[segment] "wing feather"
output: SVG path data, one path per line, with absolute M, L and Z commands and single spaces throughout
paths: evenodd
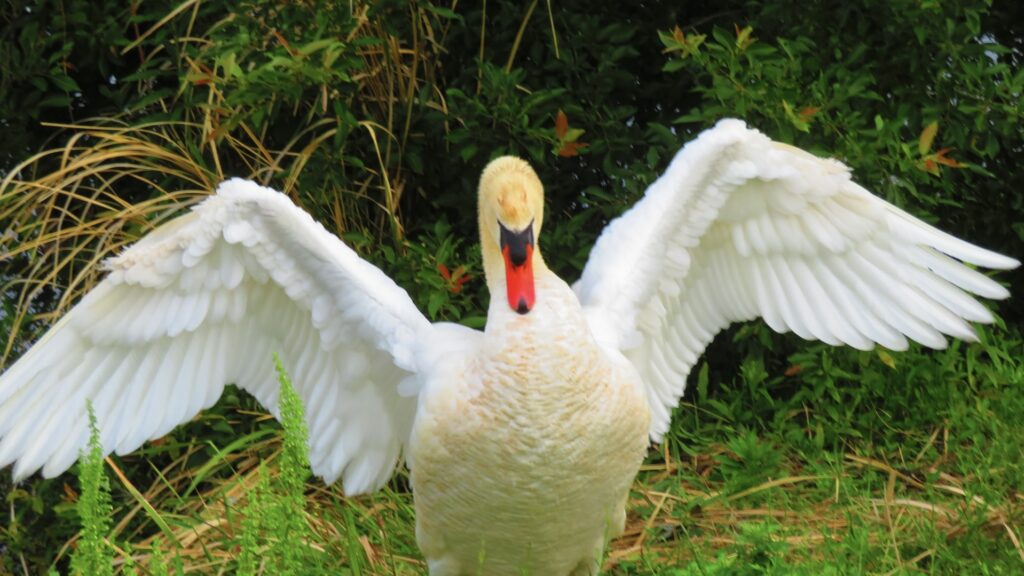
M 16 479 L 40 469 L 49 477 L 67 469 L 87 442 L 86 400 L 91 402 L 97 415 L 104 452 L 130 453 L 148 439 L 159 437 L 216 401 L 227 383 L 238 383 L 276 415 L 278 392 L 271 353 L 279 352 L 306 407 L 314 472 L 332 481 L 342 476 L 350 494 L 372 490 L 389 478 L 408 434 L 417 399 L 398 395 L 399 382 L 416 372 L 416 342 L 432 328 L 403 290 L 324 229 L 281 194 L 249 182 L 232 179 L 190 213 L 159 228 L 107 264 L 109 275 L 0 378 L 0 467 L 13 463 Z
M 777 332 L 791 331 L 804 338 L 868 349 L 876 343 L 898 351 L 907 348 L 909 338 L 935 348 L 946 347 L 945 334 L 972 341 L 977 338 L 969 322 L 992 322 L 992 314 L 969 294 L 996 299 L 1008 297 L 1006 288 L 965 263 L 1004 270 L 1018 265 L 1017 261 L 957 239 L 892 206 L 851 181 L 848 169 L 838 161 L 821 159 L 795 148 L 774 142 L 736 120 L 726 120 L 701 135 L 677 154 L 666 171 L 628 212 L 611 222 L 599 239 L 575 288 L 595 333 L 605 345 L 623 352 L 634 364 L 648 388 L 652 414 L 652 437 L 657 441 L 668 428 L 671 411 L 684 391 L 686 375 L 715 334 L 730 323 L 760 317 Z

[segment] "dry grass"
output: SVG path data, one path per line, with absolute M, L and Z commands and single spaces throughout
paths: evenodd
M 210 191 L 221 175 L 203 168 L 187 152 L 186 142 L 197 137 L 200 127 L 190 124 L 165 124 L 130 127 L 115 121 L 98 121 L 93 124 L 55 127 L 74 131 L 65 146 L 37 153 L 13 169 L 0 184 L 0 222 L 7 223 L 0 254 L 2 262 L 23 258 L 28 268 L 3 288 L 17 292 L 15 329 L 6 337 L 3 358 L 7 358 L 19 336 L 18 329 L 31 310 L 31 304 L 43 289 L 54 288 L 59 292 L 57 307 L 35 318 L 52 322 L 97 281 L 100 262 L 160 223 L 172 217 Z M 124 189 L 145 190 L 143 197 L 126 200 Z
M 399 207 L 406 185 L 402 155 L 409 136 L 414 106 L 427 106 L 447 113 L 444 98 L 435 81 L 450 21 L 432 18 L 425 9 L 409 6 L 410 38 L 400 38 L 367 17 L 369 4 L 353 3 L 353 12 L 358 22 L 346 41 L 380 37 L 384 41 L 359 49 L 366 69 L 355 77 L 363 119 L 357 122 L 370 146 L 363 151 L 367 161 L 356 170 L 349 170 L 351 186 L 344 189 L 326 189 L 299 195 L 298 182 L 319 148 L 330 146 L 339 133 L 338 119 L 326 118 L 300 126 L 280 149 L 267 149 L 264 135 L 242 121 L 232 130 L 225 128 L 243 111 L 231 108 L 216 76 L 205 78 L 204 85 L 209 88 L 206 106 L 196 109 L 189 121 L 136 124 L 117 118 L 104 118 L 66 125 L 45 125 L 68 135 L 65 144 L 36 153 L 9 171 L 0 184 L 0 222 L 6 228 L 0 242 L 0 263 L 22 258 L 24 271 L 2 288 L 17 293 L 14 328 L 6 337 L 0 362 L 6 363 L 27 319 L 49 322 L 61 316 L 99 278 L 99 263 L 208 194 L 226 177 L 239 176 L 274 185 L 305 207 L 314 210 L 327 227 L 340 233 L 350 230 L 371 230 L 374 237 L 401 242 L 405 234 Z M 124 48 L 125 53 L 175 19 L 187 19 L 189 32 L 182 41 L 203 44 L 205 32 L 195 29 L 199 2 L 187 0 L 139 35 L 135 43 Z M 54 289 L 58 296 L 57 306 L 42 313 L 31 306 L 42 291 Z M 180 64 L 185 71 L 209 71 L 203 63 L 185 59 Z M 417 101 L 424 86 L 431 87 L 433 99 L 425 103 Z M 174 101 L 159 101 L 151 106 L 166 111 Z M 322 104 L 326 113 L 328 86 L 323 86 Z M 366 216 L 365 205 L 376 206 L 376 215 Z

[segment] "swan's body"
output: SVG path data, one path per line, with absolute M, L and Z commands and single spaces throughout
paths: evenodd
M 486 331 L 470 355 L 457 356 L 444 381 L 424 389 L 408 452 L 417 514 L 417 538 L 434 574 L 568 574 L 574 569 L 589 575 L 605 541 L 623 531 L 625 497 L 648 447 L 649 417 L 638 373 L 623 359 L 617 363 L 604 354 L 590 335 L 572 289 L 547 270 L 537 278 L 537 304 L 529 314 L 517 315 L 502 298 L 492 300 Z
M 763 317 L 772 328 L 835 344 L 905 348 L 908 337 L 933 347 L 945 346 L 945 334 L 974 339 L 969 321 L 991 322 L 991 313 L 966 293 L 1004 299 L 1007 290 L 959 261 L 995 268 L 1013 268 L 1018 262 L 945 235 L 853 184 L 847 167 L 774 142 L 736 121 L 723 121 L 686 147 L 635 207 L 612 223 L 598 241 L 579 282 L 572 289 L 546 268 L 537 243 L 543 220 L 543 190 L 535 173 L 524 161 L 505 157 L 492 162 L 481 177 L 478 209 L 485 273 L 492 298 L 485 332 L 426 321 L 405 292 L 277 192 L 240 180 L 229 181 L 190 214 L 162 227 L 107 264 L 110 274 L 0 378 L 0 467 L 12 463 L 18 479 L 40 468 L 51 477 L 68 468 L 87 441 L 85 400 L 94 403 L 105 451 L 130 452 L 215 402 L 226 382 L 238 383 L 276 413 L 272 352 L 279 351 L 306 406 L 312 468 L 329 483 L 341 477 L 349 494 L 374 490 L 388 480 L 403 451 L 410 467 L 417 512 L 417 537 L 433 576 L 488 574 L 580 575 L 597 573 L 603 543 L 623 529 L 625 499 L 650 439 L 661 440 L 693 364 L 714 335 L 731 322 Z

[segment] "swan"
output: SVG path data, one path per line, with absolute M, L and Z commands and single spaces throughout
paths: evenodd
M 100 426 L 103 451 L 127 454 L 214 404 L 226 383 L 238 383 L 276 415 L 278 390 L 271 356 L 278 351 L 305 405 L 312 470 L 329 483 L 340 479 L 348 495 L 370 492 L 386 483 L 403 454 L 410 471 L 416 511 L 416 536 L 432 576 L 529 573 L 555 576 L 597 574 L 605 541 L 623 531 L 627 493 L 650 443 L 665 435 L 688 373 L 716 333 L 733 323 L 762 317 L 771 328 L 835 345 L 902 350 L 913 340 L 937 349 L 946 346 L 945 336 L 976 340 L 970 322 L 992 323 L 993 315 L 969 294 L 1001 300 L 1009 291 L 965 264 L 1011 270 L 1019 261 L 969 244 L 920 221 L 855 184 L 846 166 L 771 140 L 737 120 L 723 120 L 684 147 L 641 200 L 602 232 L 577 283 L 571 287 L 548 269 L 539 249 L 544 212 L 543 185 L 527 162 L 510 156 L 493 160 L 481 174 L 478 196 L 479 231 L 487 286 L 492 296 L 484 331 L 426 320 L 405 291 L 280 193 L 240 179 L 228 180 L 190 212 L 157 229 L 105 264 L 107 276 L 0 377 L 0 467 L 12 465 L 15 480 L 39 471 L 49 478 L 69 468 L 88 441 L 86 401 L 91 401 Z

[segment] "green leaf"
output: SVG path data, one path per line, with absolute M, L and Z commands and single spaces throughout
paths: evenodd
M 687 62 L 682 59 L 676 58 L 668 61 L 661 69 L 665 72 L 674 72 L 683 68 L 687 66 Z
M 673 124 L 701 123 L 707 120 L 704 114 L 700 110 L 695 110 L 689 113 L 679 116 L 673 120 Z
M 150 105 L 159 101 L 165 98 L 173 96 L 174 92 L 171 88 L 162 88 L 151 92 L 140 98 L 132 104 L 131 110 L 135 111 L 143 109 Z
M 447 299 L 447 295 L 439 291 L 434 291 L 429 295 L 427 307 L 428 315 L 432 318 L 436 318 L 439 311 Z
M 476 329 L 481 329 L 485 327 L 486 323 L 486 316 L 467 316 L 460 319 L 459 323 L 465 326 Z
M 737 29 L 736 48 L 742 51 L 747 48 L 753 29 L 751 26 L 747 26 L 740 30 L 737 25 Z
M 331 46 L 342 46 L 341 42 L 333 38 L 317 40 L 306 44 L 299 48 L 298 53 L 305 56 L 324 49 Z
M 467 162 L 476 155 L 477 151 L 477 146 L 470 144 L 459 149 L 459 155 L 463 162 Z
M 51 82 L 58 88 L 67 92 L 79 92 L 81 91 L 77 83 L 69 76 L 63 73 L 50 75 Z
M 896 364 L 894 358 L 886 351 L 882 349 L 877 349 L 877 355 L 881 362 L 887 366 L 891 369 L 896 370 Z
M 782 103 L 786 117 L 794 127 L 803 132 L 809 132 L 809 123 L 794 111 L 791 105 L 787 101 L 783 100 Z
M 53 108 L 66 107 L 70 105 L 72 101 L 71 96 L 64 94 L 52 95 L 47 97 L 40 101 L 37 105 L 40 108 Z
M 566 142 L 573 142 L 577 141 L 579 137 L 585 133 L 585 130 L 577 128 L 570 128 L 567 132 L 562 140 Z
M 440 17 L 448 19 L 453 19 L 461 21 L 463 20 L 462 16 L 448 8 L 434 5 L 429 2 L 422 4 L 422 5 L 426 10 Z

